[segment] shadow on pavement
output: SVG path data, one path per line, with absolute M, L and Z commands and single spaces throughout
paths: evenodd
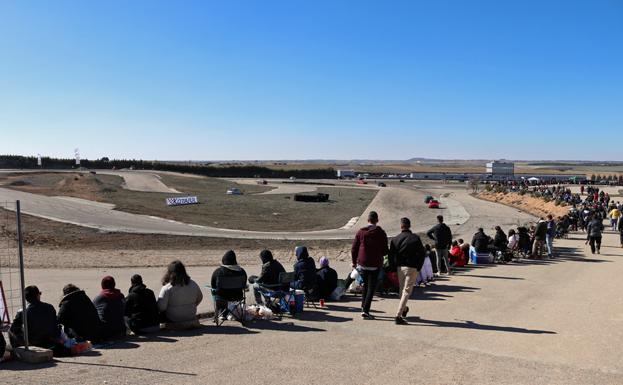
M 493 279 L 512 280 L 524 280 L 524 278 L 518 277 L 514 277 L 494 276 L 477 275 L 471 274 L 459 274 L 459 276 L 464 277 L 471 277 L 478 278 Z
M 185 376 L 195 376 L 198 374 L 192 373 L 180 372 L 149 368 L 120 365 L 109 364 L 95 363 L 90 363 L 71 361 L 66 361 L 60 360 L 57 362 L 64 364 L 71 365 L 90 366 L 106 368 L 113 368 L 144 371 L 156 373 Z
M 318 328 L 304 326 L 295 324 L 296 318 L 291 321 L 282 322 L 268 321 L 264 321 L 260 320 L 246 324 L 249 329 L 266 330 L 280 331 L 291 332 L 323 332 L 327 330 Z
M 2 363 L 0 368 L 0 372 L 5 370 L 10 371 L 26 371 L 39 370 L 56 367 L 58 362 L 56 359 L 52 361 L 38 364 L 32 364 L 19 361 L 14 359 L 14 360 Z
M 461 322 L 444 321 L 428 320 L 417 317 L 408 317 L 407 320 L 411 322 L 410 325 L 421 326 L 430 326 L 450 328 L 457 328 L 481 330 L 530 334 L 557 334 L 557 332 L 541 330 L 534 330 L 522 328 L 492 325 L 481 324 L 471 321 L 459 321 Z

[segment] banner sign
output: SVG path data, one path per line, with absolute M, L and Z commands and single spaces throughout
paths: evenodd
M 185 205 L 194 204 L 198 204 L 198 198 L 195 196 L 190 196 L 186 197 L 182 197 L 166 198 L 166 204 L 169 206 Z

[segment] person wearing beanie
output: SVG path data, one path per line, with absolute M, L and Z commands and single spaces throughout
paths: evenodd
M 318 287 L 318 294 L 320 299 L 324 299 L 326 301 L 330 300 L 332 294 L 337 287 L 338 280 L 338 276 L 336 271 L 329 266 L 329 260 L 326 256 L 322 256 L 319 261 L 320 268 L 316 272 Z
M 158 309 L 160 313 L 161 320 L 165 323 L 167 328 L 182 329 L 194 328 L 198 325 L 197 316 L 197 308 L 203 299 L 203 294 L 197 283 L 189 276 L 183 263 L 178 260 L 174 260 L 168 265 L 162 280 L 162 285 L 157 301 Z
M 388 241 L 386 232 L 378 225 L 379 217 L 375 211 L 371 211 L 368 216 L 368 226 L 361 228 L 356 235 L 351 248 L 352 267 L 357 269 L 363 280 L 362 307 L 361 317 L 365 319 L 373 319 L 369 312 L 378 281 L 379 277 L 379 270 L 383 264 L 383 258 L 388 252 Z
M 131 331 L 137 335 L 154 330 L 155 332 L 159 327 L 159 316 L 158 308 L 154 292 L 145 286 L 140 275 L 136 274 L 131 277 L 131 284 L 126 301 L 125 312 L 127 319 L 127 323 Z
M 96 308 L 85 292 L 71 283 L 64 286 L 62 290 L 63 296 L 59 304 L 58 321 L 64 328 L 65 333 L 71 338 L 74 338 L 79 341 L 90 341 L 94 343 L 100 342 L 102 325 Z
M 113 340 L 121 338 L 126 335 L 126 327 L 124 318 L 125 310 L 125 305 L 124 296 L 116 286 L 114 278 L 110 276 L 106 276 L 102 280 L 101 284 L 102 290 L 100 293 L 93 301 L 98 313 L 102 325 L 101 336 L 103 340 Z
M 294 265 L 294 279 L 291 283 L 291 288 L 299 290 L 304 290 L 307 294 L 316 299 L 317 294 L 316 269 L 314 260 L 309 255 L 307 247 L 303 246 L 297 246 L 295 249 L 295 253 L 297 260 Z
M 222 265 L 213 272 L 211 280 L 211 286 L 213 289 L 213 293 L 216 306 L 216 314 L 220 314 L 224 316 L 222 312 L 227 310 L 228 301 L 239 301 L 245 295 L 243 291 L 236 289 L 217 289 L 217 282 L 220 277 L 244 276 L 246 282 L 247 278 L 247 275 L 244 269 L 239 266 L 236 259 L 236 255 L 233 250 L 229 250 L 222 256 Z
M 27 304 L 25 311 L 27 320 L 29 345 L 54 350 L 54 354 L 57 355 L 56 345 L 60 336 L 60 330 L 57 323 L 56 312 L 52 305 L 41 301 L 42 294 L 36 286 L 27 286 L 24 290 L 24 294 Z M 9 340 L 12 347 L 14 348 L 25 345 L 23 325 L 24 309 L 19 309 L 9 330 Z
M 262 269 L 259 277 L 255 276 L 249 277 L 249 283 L 253 284 L 254 296 L 257 304 L 261 304 L 263 303 L 261 291 L 260 287 L 263 285 L 272 286 L 279 284 L 279 275 L 285 271 L 285 270 L 281 263 L 274 259 L 274 258 L 270 250 L 262 250 L 260 253 L 260 258 L 262 262 Z

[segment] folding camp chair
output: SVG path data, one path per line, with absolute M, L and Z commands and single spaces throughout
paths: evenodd
M 224 314 L 228 313 L 232 315 L 232 317 L 243 325 L 245 324 L 246 314 L 246 292 L 248 289 L 245 276 L 227 276 L 223 277 L 217 277 L 216 283 L 216 287 L 206 286 L 211 288 L 215 311 L 214 323 L 215 322 L 217 326 L 221 326 L 226 318 Z M 240 299 L 233 301 L 227 301 L 228 305 L 226 309 L 217 309 L 217 303 L 218 297 L 216 293 L 219 290 L 240 290 Z M 229 304 L 233 303 L 233 307 Z
M 281 314 L 290 312 L 290 306 L 286 298 L 294 294 L 294 290 L 290 288 L 290 284 L 294 279 L 294 272 L 280 272 L 278 279 L 278 283 L 274 284 L 260 284 L 260 292 L 267 306 L 276 314 Z

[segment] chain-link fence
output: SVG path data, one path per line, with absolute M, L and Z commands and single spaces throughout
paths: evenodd
M 0 328 L 4 334 L 6 333 L 17 311 L 24 307 L 23 289 L 23 261 L 21 249 L 21 226 L 19 201 L 17 202 L 0 202 Z M 6 334 L 4 339 L 8 341 Z

